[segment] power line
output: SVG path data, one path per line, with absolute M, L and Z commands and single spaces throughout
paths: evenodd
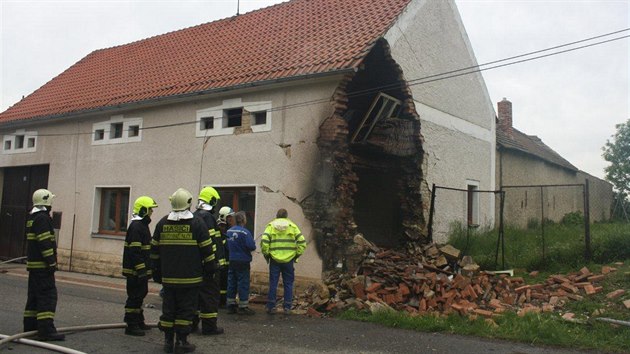
M 570 46 L 621 33 L 630 31 L 630 27 L 600 35 L 547 48 L 492 61 L 486 63 L 409 80 L 403 82 L 378 86 L 367 89 L 352 92 L 345 95 L 349 98 L 357 97 L 376 93 L 383 90 L 393 89 L 425 84 L 480 72 L 509 66 L 574 51 L 591 47 L 627 38 L 630 37 L 630 35 L 626 35 L 583 45 L 515 61 L 510 61 L 515 59 L 522 58 L 549 51 Z M 331 97 L 325 97 L 276 107 L 266 110 L 269 112 L 286 110 L 318 104 L 327 103 L 331 101 Z M 167 124 L 140 128 L 140 130 L 146 130 L 159 129 L 201 123 L 201 119 L 191 121 Z M 39 134 L 36 136 L 58 136 L 91 135 L 95 132 L 86 132 L 84 133 L 71 133 Z M 25 135 L 25 134 L 10 133 L 5 135 L 10 136 Z M 487 66 L 493 64 L 504 63 L 499 65 Z M 214 117 L 219 120 L 225 117 Z M 104 131 L 104 133 L 109 133 L 109 131 Z M 507 61 L 511 62 L 503 63 Z

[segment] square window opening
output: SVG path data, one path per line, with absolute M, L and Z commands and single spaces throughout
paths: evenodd
M 200 130 L 209 130 L 214 129 L 214 117 L 202 117 L 200 120 Z
M 99 129 L 94 132 L 94 140 L 96 141 L 103 140 L 104 138 L 104 129 Z
M 18 149 L 22 149 L 24 146 L 24 142 L 25 138 L 24 135 L 17 135 L 15 139 L 15 148 Z
M 10 140 L 6 140 L 4 143 L 4 150 L 11 150 L 12 142 Z
M 28 138 L 27 143 L 27 148 L 34 148 L 35 146 L 35 138 L 31 137 L 32 138 Z
M 123 128 L 123 123 L 112 123 L 110 127 L 110 139 L 113 139 L 122 138 Z
M 265 111 L 260 111 L 258 112 L 253 112 L 252 114 L 254 118 L 254 125 L 263 125 L 267 123 L 267 112 Z
M 102 234 L 125 236 L 127 225 L 129 202 L 129 188 L 100 188 L 100 195 L 101 199 L 100 208 L 99 227 L 98 232 Z
M 227 127 L 238 127 L 242 125 L 242 119 L 243 109 L 244 108 L 240 107 L 239 108 L 227 109 L 223 111 L 224 120 L 227 124 Z
M 468 226 L 475 226 L 479 224 L 478 219 L 479 199 L 478 186 L 474 185 L 468 185 L 467 188 L 468 192 L 467 193 L 467 222 Z
M 133 126 L 129 126 L 128 135 L 128 137 L 135 137 L 139 136 L 139 131 L 140 127 L 137 125 L 131 125 Z

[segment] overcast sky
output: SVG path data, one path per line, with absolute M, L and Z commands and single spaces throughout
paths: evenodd
M 235 15 L 237 0 L 163 0 L 159 1 L 137 0 L 0 0 L 0 112 L 32 92 L 94 50 L 127 43 L 148 37 Z M 494 105 L 504 97 L 512 101 L 514 126 L 526 134 L 539 136 L 544 142 L 580 169 L 603 179 L 606 163 L 601 156 L 601 148 L 615 131 L 615 125 L 629 119 L 629 38 L 590 48 L 484 72 L 484 78 Z M 461 15 L 477 59 L 480 64 L 630 27 L 629 22 L 629 0 L 527 0 L 456 0 Z M 282 2 L 268 0 L 240 0 L 240 13 Z

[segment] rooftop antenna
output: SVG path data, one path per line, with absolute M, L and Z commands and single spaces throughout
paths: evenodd
M 240 15 L 239 14 L 240 4 L 240 0 L 237 0 L 237 11 L 236 16 Z

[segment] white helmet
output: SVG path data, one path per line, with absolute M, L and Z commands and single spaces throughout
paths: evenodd
M 52 199 L 56 196 L 49 191 L 50 190 L 44 189 L 39 189 L 34 192 L 32 197 L 33 205 L 34 206 L 51 206 L 52 204 Z
M 171 203 L 172 209 L 174 211 L 181 211 L 189 209 L 191 205 L 193 196 L 187 189 L 180 188 L 176 191 L 175 191 L 169 199 Z
M 230 216 L 234 215 L 234 213 L 233 209 L 227 206 L 223 206 L 219 211 L 219 215 L 218 220 L 219 223 L 226 223 L 226 220 L 228 216 Z

